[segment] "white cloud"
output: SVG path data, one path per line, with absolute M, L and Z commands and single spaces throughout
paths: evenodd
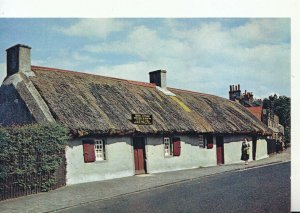
M 124 30 L 125 27 L 128 27 L 129 24 L 124 21 L 123 21 L 116 19 L 82 19 L 70 26 L 66 27 L 56 27 L 55 30 L 59 31 L 67 35 L 79 36 L 84 37 L 91 37 L 106 38 L 110 33 Z
M 290 35 L 290 27 L 287 23 L 287 19 L 250 19 L 250 21 L 246 24 L 232 30 L 232 36 L 237 39 L 236 40 L 237 42 L 248 45 L 251 44 L 253 45 L 261 43 L 266 43 L 270 44 L 275 43 L 280 43 L 285 41 L 289 39 Z
M 85 48 L 88 51 L 95 53 L 97 52 L 102 53 L 108 52 L 122 54 L 129 54 L 137 56 L 143 58 L 143 60 L 147 60 L 151 61 L 160 60 L 161 58 L 176 57 L 182 57 L 184 52 L 191 51 L 190 47 L 183 42 L 175 39 L 168 39 L 160 37 L 155 30 L 150 29 L 144 26 L 135 27 L 131 33 L 129 33 L 128 37 L 123 40 L 109 43 L 105 43 L 93 45 L 86 45 Z
M 77 49 L 75 51 L 64 49 L 58 49 L 56 55 L 51 57 L 48 57 L 44 59 L 40 60 L 32 60 L 32 65 L 36 65 L 41 66 L 57 68 L 70 70 L 79 71 L 85 70 L 93 64 L 99 64 L 103 63 L 104 59 L 100 59 L 96 56 L 92 56 L 89 54 L 85 54 L 81 52 Z
M 138 63 L 133 63 L 117 65 L 112 65 L 100 66 L 96 67 L 93 69 L 88 71 L 89 73 L 93 73 L 98 75 L 102 75 L 106 76 L 119 78 L 124 79 L 148 82 L 148 72 L 153 70 L 151 66 L 148 63 L 144 62 L 136 62 Z
M 244 24 L 230 28 L 219 21 L 212 21 L 188 27 L 172 19 L 167 19 L 157 28 L 137 24 L 128 31 L 126 36 L 114 41 L 105 40 L 105 42 L 85 45 L 84 50 L 94 54 L 107 54 L 130 55 L 135 58 L 134 63 L 125 62 L 125 64 L 100 66 L 91 71 L 110 76 L 136 80 L 148 81 L 148 72 L 157 69 L 166 69 L 168 73 L 168 85 L 181 88 L 216 94 L 227 97 L 228 84 L 242 83 L 243 88 L 253 91 L 254 95 L 261 96 L 269 94 L 268 90 L 283 93 L 289 93 L 290 81 L 290 62 L 289 23 L 287 19 L 251 19 Z
M 149 54 L 154 52 L 156 46 L 159 48 L 159 44 L 161 44 L 160 40 L 156 34 L 156 32 L 147 28 L 143 26 L 141 26 L 134 28 L 134 30 L 129 34 L 128 38 L 120 41 L 112 42 L 111 43 L 105 42 L 101 44 L 93 45 L 86 45 L 85 49 L 92 52 L 108 52 L 128 54 L 133 54 L 146 57 L 150 55 Z M 156 44 L 154 47 L 153 44 Z

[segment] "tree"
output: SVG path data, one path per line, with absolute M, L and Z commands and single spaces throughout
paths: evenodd
M 276 95 L 272 95 L 267 99 L 266 97 L 263 101 L 263 108 L 269 110 L 275 114 L 279 117 L 279 123 L 284 126 L 285 134 L 285 138 L 287 142 L 290 142 L 290 129 L 291 123 L 290 125 L 291 117 L 290 113 L 291 109 L 290 102 L 290 98 L 285 96 L 279 96 L 279 97 L 275 94 Z

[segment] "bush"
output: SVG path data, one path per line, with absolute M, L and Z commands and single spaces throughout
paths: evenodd
M 65 146 L 69 138 L 68 134 L 69 134 L 68 130 L 63 126 L 56 124 L 50 124 L 46 125 L 32 124 L 34 125 L 19 126 L 7 127 L 9 128 L 0 127 L 0 193 L 1 194 L 7 186 L 7 180 L 14 179 L 14 183 L 23 190 L 33 188 L 37 185 L 41 185 L 43 191 L 49 191 L 56 182 L 54 175 L 54 173 L 63 162 Z

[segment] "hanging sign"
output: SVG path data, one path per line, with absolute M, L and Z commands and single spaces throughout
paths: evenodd
M 134 124 L 139 125 L 152 125 L 153 123 L 152 115 L 146 114 L 132 114 L 131 118 L 131 122 Z

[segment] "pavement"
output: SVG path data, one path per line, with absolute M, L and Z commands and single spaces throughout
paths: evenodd
M 290 148 L 278 154 L 273 154 L 268 157 L 270 158 L 254 161 L 250 161 L 248 165 L 244 165 L 243 163 L 208 167 L 185 170 L 152 174 L 139 175 L 103 181 L 79 184 L 64 187 L 48 192 L 31 195 L 3 201 L 0 202 L 0 212 L 53 212 L 93 202 L 145 191 L 178 183 L 186 182 L 204 177 L 220 174 L 220 173 L 233 172 L 265 166 L 272 164 L 287 162 L 291 161 L 291 151 Z

